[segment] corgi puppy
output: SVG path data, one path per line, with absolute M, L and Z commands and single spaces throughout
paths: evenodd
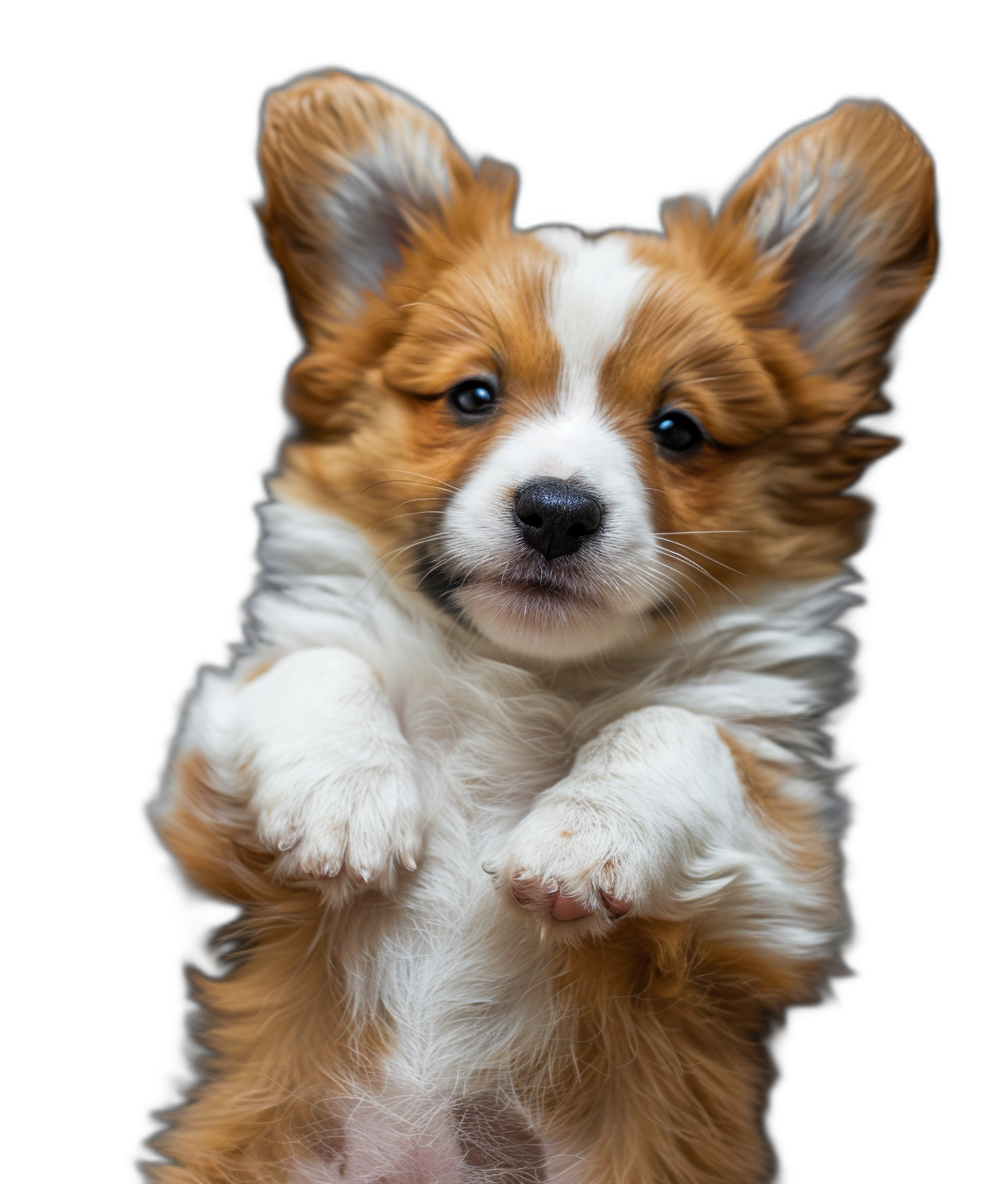
M 290 370 L 286 401 L 297 422 L 262 510 L 261 577 L 248 605 L 247 640 L 228 670 L 206 669 L 186 706 L 156 824 L 195 885 L 242 908 L 219 941 L 228 972 L 195 979 L 205 1076 L 154 1143 L 165 1159 L 146 1170 L 160 1184 L 756 1184 L 774 1171 L 762 1120 L 771 1068 L 763 1040 L 786 1005 L 816 999 L 847 931 L 837 844 L 842 818 L 823 720 L 848 693 L 852 640 L 835 621 L 854 600 L 847 558 L 861 546 L 869 504 L 845 491 L 894 441 L 855 425 L 887 405 L 880 391 L 894 334 L 926 288 L 936 260 L 932 163 L 914 134 L 881 103 L 847 102 L 777 142 L 714 213 L 693 198 L 662 206 L 663 233 L 513 227 L 516 172 L 495 161 L 470 162 L 437 119 L 403 94 L 342 72 L 304 78 L 267 96 L 261 132 L 262 222 L 306 347 Z

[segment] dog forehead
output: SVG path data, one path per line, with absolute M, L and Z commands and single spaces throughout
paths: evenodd
M 607 361 L 618 353 L 653 282 L 653 270 L 633 256 L 628 236 L 617 232 L 591 239 L 572 227 L 544 227 L 527 235 L 541 252 L 536 269 L 525 274 L 540 276 L 540 299 L 533 304 L 542 334 L 538 349 L 523 352 L 525 364 L 512 369 L 524 389 L 502 437 L 496 439 L 470 482 L 471 489 L 494 499 L 512 490 L 516 482 L 535 476 L 589 480 L 612 496 L 633 484 L 633 459 L 624 439 L 612 423 L 603 381 Z
M 538 230 L 535 236 L 549 249 L 556 262 L 547 292 L 547 315 L 550 329 L 561 353 L 561 394 L 593 400 L 597 397 L 599 376 L 606 358 L 624 337 L 633 314 L 644 293 L 649 276 L 647 267 L 632 258 L 625 239 L 618 234 L 610 234 L 594 239 L 587 238 L 574 228 L 551 227 Z

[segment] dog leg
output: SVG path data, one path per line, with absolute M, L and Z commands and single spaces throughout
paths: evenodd
M 765 766 L 725 735 L 713 720 L 676 707 L 654 706 L 633 712 L 610 725 L 581 749 L 568 776 L 543 793 L 487 864 L 507 896 L 541 920 L 545 932 L 565 940 L 608 931 L 625 916 L 696 922 L 725 941 L 779 950 L 801 958 L 822 956 L 843 930 L 835 884 L 835 848 L 821 821 L 820 791 L 806 781 L 789 784 L 786 771 Z
M 390 892 L 401 872 L 415 869 L 421 846 L 421 812 L 411 750 L 375 673 L 361 658 L 338 648 L 313 648 L 283 655 L 262 672 L 249 673 L 250 661 L 230 672 L 206 671 L 186 714 L 161 827 L 170 845 L 186 809 L 189 828 L 200 822 L 226 830 L 234 841 L 270 857 L 269 872 L 274 879 L 290 882 L 319 881 L 335 899 L 368 885 Z M 197 766 L 201 807 L 194 810 L 192 784 Z

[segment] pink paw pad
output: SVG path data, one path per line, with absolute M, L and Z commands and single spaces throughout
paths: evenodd
M 523 880 L 514 880 L 511 886 L 511 897 L 525 910 L 552 916 L 555 921 L 567 921 L 578 920 L 604 910 L 612 918 L 622 917 L 631 909 L 631 903 L 604 892 L 599 892 L 600 907 L 587 905 L 576 897 L 567 894 L 558 886 L 548 886 Z

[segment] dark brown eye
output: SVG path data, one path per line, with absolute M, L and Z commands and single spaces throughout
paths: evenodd
M 459 384 L 448 393 L 448 399 L 453 408 L 465 418 L 481 416 L 492 410 L 497 398 L 496 389 L 491 382 L 481 379 L 471 379 Z
M 687 413 L 677 410 L 668 410 L 660 413 L 652 423 L 652 430 L 660 447 L 666 451 L 681 456 L 695 451 L 703 441 L 703 433 L 697 422 Z

